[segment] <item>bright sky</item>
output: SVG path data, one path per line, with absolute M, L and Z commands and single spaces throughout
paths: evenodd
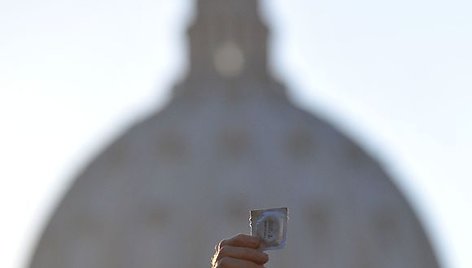
M 275 73 L 285 81 L 295 102 L 333 123 L 368 149 L 388 170 L 415 207 L 431 236 L 444 268 L 472 268 L 472 216 L 470 212 L 472 181 L 472 170 L 468 164 L 472 145 L 472 15 L 472 2 L 467 0 L 409 0 L 385 1 L 363 0 L 352 1 L 266 0 L 263 4 L 265 16 L 273 29 L 272 58 Z M 163 105 L 175 80 L 182 76 L 186 65 L 184 32 L 192 13 L 190 0 L 74 0 L 66 1 L 0 0 L 0 163 L 1 252 L 0 267 L 23 268 L 47 218 L 74 174 L 118 133 L 136 119 Z

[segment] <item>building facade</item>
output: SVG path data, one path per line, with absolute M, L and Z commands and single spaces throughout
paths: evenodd
M 267 66 L 267 45 L 268 29 L 259 17 L 257 0 L 201 0 L 196 3 L 197 16 L 189 31 L 190 68 L 186 78 L 175 87 L 172 101 L 161 111 L 136 124 L 115 141 L 80 174 L 58 207 L 45 230 L 30 264 L 30 268 L 104 268 L 209 267 L 214 244 L 232 234 L 249 232 L 248 219 L 250 209 L 287 206 L 290 212 L 287 246 L 282 250 L 270 252 L 269 268 L 300 267 L 333 268 L 434 268 L 439 267 L 426 235 L 408 203 L 377 162 L 349 139 L 327 123 L 293 105 L 286 96 L 286 89 L 269 74 Z

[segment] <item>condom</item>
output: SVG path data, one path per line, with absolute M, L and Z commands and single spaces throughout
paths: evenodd
M 260 248 L 262 250 L 267 250 L 280 249 L 284 247 L 286 242 L 287 225 L 288 217 L 288 208 L 274 208 L 270 209 L 266 209 L 250 210 L 250 219 L 251 235 L 259 238 L 262 242 Z

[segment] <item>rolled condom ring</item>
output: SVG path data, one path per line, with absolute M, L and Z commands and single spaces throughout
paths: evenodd
M 286 238 L 288 215 L 288 208 L 273 208 L 271 209 L 266 209 L 250 210 L 250 219 L 251 235 L 260 238 L 262 242 L 260 249 L 265 250 L 280 249 L 284 247 L 286 242 Z

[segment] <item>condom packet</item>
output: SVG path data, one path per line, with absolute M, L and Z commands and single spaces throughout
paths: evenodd
M 286 238 L 288 215 L 288 208 L 272 208 L 270 209 L 266 209 L 250 210 L 250 219 L 251 235 L 260 238 L 262 242 L 260 249 L 265 250 L 280 249 L 284 247 L 286 242 Z

